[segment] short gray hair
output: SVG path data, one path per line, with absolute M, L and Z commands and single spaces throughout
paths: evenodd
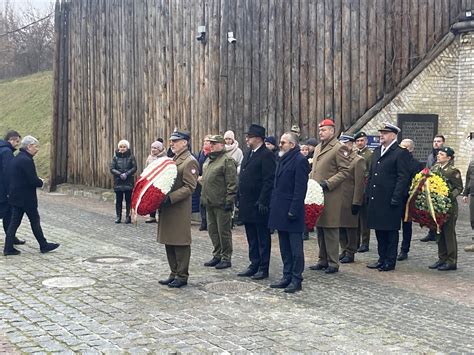
M 411 139 L 404 139 L 401 141 L 401 145 L 404 141 L 405 142 L 406 148 L 410 153 L 414 151 L 415 147 L 414 141 Z
M 299 138 L 297 134 L 293 132 L 286 132 L 282 135 L 285 136 L 286 136 L 289 142 L 293 143 L 295 146 L 299 144 Z
M 38 145 L 39 143 L 38 139 L 30 135 L 28 135 L 24 137 L 21 142 L 21 148 L 27 149 L 26 148 L 30 145 Z

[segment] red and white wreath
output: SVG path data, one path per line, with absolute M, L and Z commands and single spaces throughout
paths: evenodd
M 173 186 L 177 175 L 177 169 L 176 164 L 170 157 L 160 157 L 149 164 L 143 171 L 135 185 L 132 196 L 132 214 L 136 219 L 136 214 L 144 216 L 156 211 L 160 206 Z
M 309 179 L 307 191 L 305 199 L 305 224 L 308 230 L 312 230 L 316 224 L 318 219 L 322 213 L 324 208 L 324 196 L 323 191 L 319 183 L 312 179 Z

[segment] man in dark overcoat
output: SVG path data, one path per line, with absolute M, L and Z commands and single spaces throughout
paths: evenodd
M 410 175 L 408 165 L 408 151 L 397 144 L 397 135 L 401 129 L 387 122 L 379 131 L 381 145 L 374 150 L 368 181 L 367 191 L 368 207 L 368 227 L 375 230 L 378 244 L 379 261 L 366 265 L 370 268 L 382 271 L 389 271 L 395 269 L 401 221 L 404 210 L 404 202 L 409 186 Z
M 158 229 L 157 238 L 159 243 L 164 244 L 170 269 L 170 274 L 168 278 L 163 280 L 159 280 L 160 284 L 173 288 L 180 288 L 187 285 L 189 274 L 189 266 L 191 251 L 191 226 L 192 194 L 196 188 L 198 179 L 199 169 L 198 162 L 191 153 L 188 148 L 190 137 L 190 133 L 185 131 L 176 130 L 171 135 L 169 139 L 174 162 L 176 162 L 177 174 L 173 187 L 160 207 L 159 212 Z
M 43 233 L 40 223 L 40 217 L 38 211 L 38 202 L 36 189 L 43 186 L 43 182 L 37 175 L 33 158 L 39 150 L 39 143 L 37 139 L 31 136 L 25 136 L 22 141 L 20 151 L 18 155 L 14 157 L 9 167 L 9 177 L 10 181 L 9 188 L 9 203 L 12 208 L 12 212 L 11 221 L 7 233 L 4 249 L 4 255 L 17 255 L 21 252 L 14 248 L 14 242 L 17 230 L 21 223 L 24 213 L 28 216 L 33 233 L 40 246 L 40 252 L 45 253 L 51 251 L 59 247 L 58 243 L 48 243 Z
M 3 222 L 3 228 L 6 236 L 11 219 L 11 207 L 8 202 L 9 178 L 9 165 L 14 157 L 14 152 L 19 145 L 20 145 L 21 137 L 19 133 L 13 130 L 7 132 L 3 140 L 0 140 L 0 217 Z M 15 245 L 21 245 L 26 242 L 15 237 L 14 242 Z
M 284 133 L 280 140 L 280 157 L 277 165 L 270 207 L 269 228 L 278 231 L 280 250 L 283 263 L 283 276 L 281 280 L 270 285 L 273 288 L 284 288 L 286 293 L 292 293 L 301 290 L 302 276 L 304 268 L 303 233 L 305 229 L 305 215 L 304 202 L 306 194 L 309 174 L 310 170 L 308 161 L 300 152 L 297 135 L 293 133 Z
M 256 280 L 268 278 L 271 246 L 270 230 L 268 228 L 268 218 L 270 201 L 274 178 L 275 170 L 275 156 L 270 150 L 266 149 L 264 142 L 265 136 L 265 128 L 256 124 L 252 124 L 246 134 L 246 142 L 249 150 L 244 156 L 239 177 L 239 191 L 238 195 L 239 215 L 240 221 L 244 223 L 247 239 L 249 246 L 249 254 L 250 264 L 246 270 L 238 274 L 238 276 L 247 277 L 251 277 Z

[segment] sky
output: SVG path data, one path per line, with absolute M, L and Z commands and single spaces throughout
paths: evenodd
M 21 11 L 25 8 L 29 8 L 31 6 L 30 5 L 37 9 L 41 11 L 45 11 L 48 10 L 49 6 L 51 3 L 55 4 L 55 0 L 9 0 L 10 4 L 12 4 L 16 10 Z M 0 0 L 0 9 L 3 9 L 6 2 L 6 0 Z

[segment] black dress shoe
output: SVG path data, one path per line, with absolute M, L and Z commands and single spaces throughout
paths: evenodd
M 199 231 L 206 231 L 207 229 L 207 225 L 202 225 L 199 227 Z
M 457 269 L 457 265 L 455 264 L 446 263 L 442 265 L 440 265 L 437 269 L 440 271 L 446 271 L 455 270 Z
M 209 267 L 213 267 L 217 265 L 221 260 L 220 258 L 213 257 L 212 259 L 207 262 L 204 263 L 204 266 Z
M 295 283 L 293 282 L 289 284 L 284 290 L 285 293 L 294 293 L 301 290 L 302 288 L 301 283 Z
M 368 245 L 361 245 L 357 250 L 357 252 L 361 253 L 368 252 L 369 250 L 369 249 Z
M 339 262 L 341 260 L 346 256 L 345 253 L 341 253 L 339 256 Z
M 171 282 L 175 280 L 176 279 L 169 277 L 171 278 L 160 280 L 157 282 L 162 285 L 167 285 L 171 283 Z
M 292 280 L 283 278 L 278 281 L 270 284 L 270 288 L 278 288 L 280 289 L 288 287 L 289 284 L 290 286 L 291 281 Z
M 227 260 L 222 260 L 216 265 L 215 266 L 216 269 L 222 269 L 229 268 L 233 265 L 231 265 L 231 261 Z
M 13 244 L 16 245 L 23 245 L 27 242 L 25 240 L 21 240 L 16 237 L 15 236 Z
M 126 216 L 125 224 L 131 224 L 131 216 Z
M 382 262 L 376 261 L 378 262 L 371 263 L 367 265 L 368 268 L 373 269 L 377 269 L 383 266 L 384 264 Z
M 323 265 L 318 263 L 319 264 L 317 264 L 310 266 L 309 265 L 309 269 L 314 270 L 324 270 L 328 267 L 327 265 Z
M 336 273 L 338 272 L 338 268 L 330 266 L 328 266 L 325 271 L 326 274 L 331 274 Z
M 117 224 L 121 223 L 121 217 L 116 217 L 115 222 Z
M 258 271 L 250 268 L 247 268 L 246 270 L 237 274 L 237 276 L 242 277 L 250 277 L 256 274 L 257 272 Z
M 268 278 L 269 276 L 268 272 L 259 271 L 252 276 L 250 277 L 254 280 L 262 280 Z
M 387 271 L 391 271 L 395 269 L 395 267 L 396 266 L 392 265 L 385 264 L 378 268 L 379 271 L 383 271 L 383 272 Z
M 443 261 L 438 260 L 438 261 L 433 264 L 427 267 L 430 269 L 437 269 L 441 266 L 445 264 Z
M 421 242 L 425 242 L 434 241 L 436 240 L 435 236 L 430 233 L 428 235 L 420 239 Z
M 14 248 L 10 250 L 4 250 L 3 254 L 4 256 L 13 255 L 18 255 L 22 252 Z
M 46 253 L 52 251 L 56 249 L 61 245 L 57 243 L 46 243 L 46 245 L 42 246 L 40 249 L 41 253 Z
M 405 252 L 401 251 L 397 257 L 397 260 L 400 261 L 406 260 L 408 258 L 408 254 Z
M 179 280 L 180 279 L 175 279 L 167 285 L 169 286 L 167 287 L 174 288 L 180 288 L 187 285 L 187 281 Z
M 345 256 L 341 259 L 340 258 L 340 263 L 353 263 L 354 261 L 354 257 L 351 257 L 347 255 Z

